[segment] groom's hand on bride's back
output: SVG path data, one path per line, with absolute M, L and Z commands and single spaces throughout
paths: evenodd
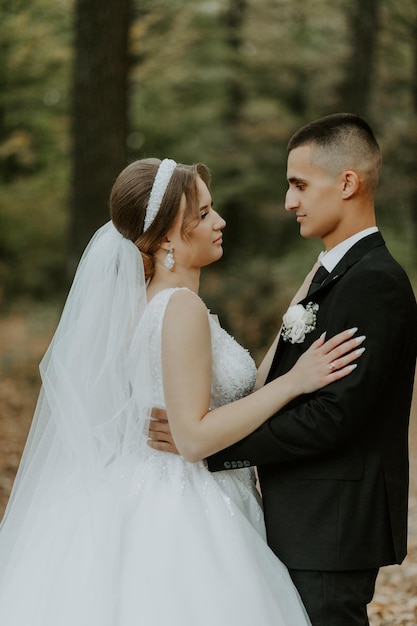
M 178 454 L 179 454 L 174 442 L 168 422 L 166 410 L 161 408 L 153 407 L 151 410 L 151 416 L 149 424 L 148 434 L 149 438 L 147 442 L 148 446 L 156 450 Z

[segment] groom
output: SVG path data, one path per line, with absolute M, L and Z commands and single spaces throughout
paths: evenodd
M 380 149 L 369 125 L 359 117 L 349 114 L 335 114 L 316 120 L 296 132 L 288 144 L 288 187 L 285 209 L 293 212 L 303 237 L 320 237 L 324 245 L 319 276 L 301 305 L 318 304 L 314 328 L 305 334 L 301 343 L 291 343 L 291 332 L 282 332 L 268 378 L 273 379 L 287 372 L 306 349 L 326 330 L 328 338 L 345 329 L 355 326 L 366 336 L 366 350 L 356 370 L 350 375 L 310 395 L 297 398 L 251 435 L 208 459 L 209 468 L 214 471 L 250 465 L 258 466 L 269 545 L 288 568 L 314 626 L 364 626 L 369 625 L 366 606 L 372 599 L 379 566 L 402 562 L 406 554 L 408 483 L 408 427 L 417 345 L 417 309 L 414 295 L 405 272 L 390 255 L 376 226 L 374 200 L 381 162 Z

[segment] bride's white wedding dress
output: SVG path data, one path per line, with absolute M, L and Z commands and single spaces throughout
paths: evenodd
M 0 567 L 0 625 L 5 626 L 196 626 L 254 626 L 306 626 L 310 623 L 286 569 L 267 546 L 262 511 L 252 468 L 245 468 L 211 474 L 202 461 L 192 464 L 175 455 L 154 451 L 146 445 L 143 423 L 137 436 L 141 441 L 125 458 L 122 467 L 108 460 L 104 474 L 91 466 L 82 476 L 59 463 L 57 475 L 49 478 L 48 493 L 38 493 L 34 499 L 37 513 L 20 528 L 6 518 L 3 542 L 20 534 L 16 549 Z M 251 392 L 255 378 L 255 367 L 250 355 L 229 336 L 208 313 L 212 337 L 213 365 L 211 409 Z M 147 307 L 140 321 L 141 350 L 149 353 L 150 406 L 164 406 L 161 366 L 161 331 L 165 310 L 173 289 L 158 293 Z M 135 375 L 131 379 L 131 393 L 135 394 Z

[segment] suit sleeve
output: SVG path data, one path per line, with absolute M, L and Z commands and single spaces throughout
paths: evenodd
M 366 334 L 365 352 L 358 362 L 358 366 L 349 376 L 328 386 L 309 396 L 303 396 L 272 417 L 262 426 L 246 438 L 210 457 L 207 461 L 210 470 L 214 471 L 250 465 L 260 465 L 298 460 L 335 452 L 348 444 L 353 438 L 360 439 L 361 433 L 373 426 L 378 417 L 378 404 L 384 396 L 383 392 L 396 380 L 400 381 L 401 372 L 409 379 L 414 371 L 416 336 L 416 309 L 415 300 L 405 275 L 368 269 L 364 272 L 352 272 L 342 277 L 338 286 L 327 293 L 318 316 L 316 337 L 326 330 L 328 338 L 349 327 L 358 326 L 358 334 Z M 403 393 L 409 393 L 410 384 L 405 384 Z

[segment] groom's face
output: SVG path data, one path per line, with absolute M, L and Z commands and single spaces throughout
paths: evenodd
M 295 212 L 296 219 L 300 226 L 300 233 L 303 237 L 310 238 L 316 237 L 322 239 L 327 250 L 333 247 L 338 241 L 342 227 L 343 210 L 340 193 L 342 188 L 339 178 L 329 174 L 323 169 L 312 164 L 311 153 L 312 148 L 308 144 L 294 149 L 288 154 L 287 177 L 289 187 L 286 194 L 285 205 L 285 210 Z

